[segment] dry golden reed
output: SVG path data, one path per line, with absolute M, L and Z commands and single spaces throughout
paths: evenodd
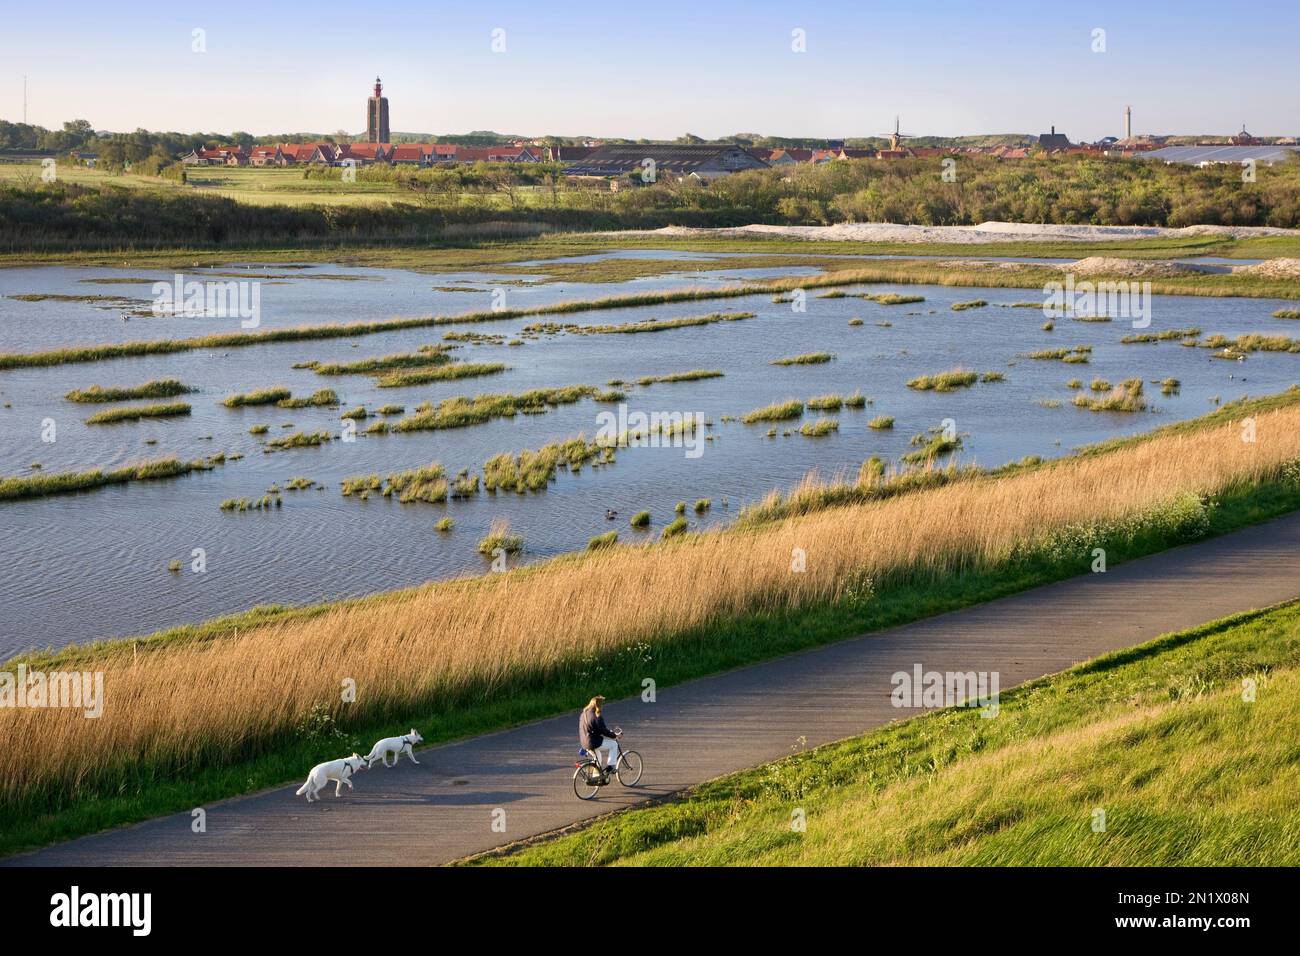
M 70 793 L 120 762 L 168 767 L 235 759 L 271 745 L 316 706 L 325 706 L 341 719 L 362 720 L 369 714 L 407 712 L 470 688 L 493 686 L 643 640 L 656 642 L 727 616 L 836 599 L 867 575 L 877 582 L 914 572 L 941 574 L 1005 558 L 1014 546 L 1068 525 L 1122 519 L 1148 510 L 1183 492 L 1214 493 L 1238 483 L 1272 479 L 1283 463 L 1300 455 L 1300 407 L 1257 414 L 1255 443 L 1244 442 L 1237 422 L 1174 433 L 1104 453 L 1067 459 L 1033 470 L 966 480 L 881 501 L 832 509 L 746 529 L 683 536 L 665 544 L 601 549 L 506 573 L 433 584 L 371 601 L 340 605 L 315 616 L 266 624 L 204 643 L 157 644 L 137 656 L 119 650 L 69 666 L 105 671 L 105 714 L 89 721 L 66 709 L 0 711 L 0 750 L 6 754 L 0 802 L 51 787 Z M 357 703 L 340 705 L 340 683 L 350 677 L 358 683 Z M 791 573 L 791 553 L 798 547 L 806 552 L 806 573 Z

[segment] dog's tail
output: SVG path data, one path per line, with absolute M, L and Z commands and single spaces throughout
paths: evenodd
M 310 785 L 310 778 L 308 778 L 308 781 L 303 784 L 302 787 L 297 790 L 295 795 L 301 795 L 305 793 L 308 789 Z

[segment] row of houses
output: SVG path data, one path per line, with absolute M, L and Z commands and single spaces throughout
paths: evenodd
M 194 166 L 243 166 L 260 167 L 373 165 L 378 164 L 403 165 L 427 168 L 458 163 L 544 162 L 549 161 L 573 162 L 593 151 L 587 147 L 541 147 L 521 145 L 508 145 L 480 147 L 446 144 L 320 143 L 252 146 L 246 149 L 240 146 L 223 146 L 193 151 L 182 158 L 182 163 Z
M 982 155 L 1001 160 L 1020 160 L 1037 153 L 1064 154 L 1127 155 L 1119 150 L 1123 143 L 1074 144 L 1054 128 L 1034 141 L 990 146 L 910 147 L 894 136 L 886 149 L 855 148 L 836 145 L 826 148 L 760 148 L 729 144 L 614 144 L 579 146 L 550 146 L 521 142 L 492 146 L 466 146 L 453 144 L 319 143 L 264 145 L 247 148 L 228 146 L 196 150 L 181 159 L 186 165 L 271 167 L 400 165 L 425 168 L 472 163 L 560 163 L 569 177 L 607 178 L 644 175 L 649 168 L 659 174 L 708 180 L 744 170 L 865 159 L 927 158 L 954 155 Z

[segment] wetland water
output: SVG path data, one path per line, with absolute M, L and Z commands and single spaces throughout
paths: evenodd
M 111 467 L 170 454 L 186 459 L 239 452 L 246 456 L 206 472 L 0 505 L 0 657 L 27 648 L 139 633 L 270 603 L 303 603 L 354 596 L 488 568 L 476 545 L 494 518 L 505 517 L 526 542 L 521 562 L 582 548 L 592 535 L 615 529 L 623 542 L 656 538 L 684 500 L 692 529 L 727 523 L 743 505 L 795 483 L 808 471 L 853 473 L 871 455 L 897 460 L 911 437 L 950 417 L 965 440 L 958 460 L 994 466 L 1028 455 L 1057 456 L 1080 445 L 1200 415 L 1233 398 L 1281 391 L 1300 379 L 1298 355 L 1255 353 L 1243 362 L 1217 360 L 1177 342 L 1122 346 L 1131 322 L 1085 323 L 1058 318 L 1049 333 L 1038 309 L 1003 307 L 1043 298 L 1037 290 L 879 285 L 844 290 L 924 295 L 923 303 L 887 306 L 853 297 L 820 299 L 813 289 L 801 314 L 767 295 L 404 330 L 344 339 L 312 340 L 0 372 L 0 474 L 5 477 Z M 699 368 L 723 370 L 725 377 L 628 389 L 628 411 L 701 413 L 712 423 L 699 458 L 679 448 L 619 448 L 615 464 L 560 475 L 544 492 L 487 494 L 439 505 L 341 496 L 339 482 L 346 477 L 397 472 L 439 461 L 452 475 L 464 468 L 479 473 L 489 457 L 598 431 L 598 413 L 617 408 L 590 400 L 465 428 L 364 436 L 354 441 L 263 454 L 264 441 L 293 431 L 340 430 L 339 412 L 352 406 L 415 405 L 457 396 L 635 379 Z M 261 276 L 262 329 L 489 310 L 493 291 L 504 289 L 508 308 L 814 272 L 809 268 L 694 271 L 608 284 L 552 283 L 530 276 L 260 264 L 189 272 Z M 171 271 L 43 267 L 0 270 L 0 352 L 31 351 L 78 345 L 240 331 L 237 319 L 131 316 L 141 302 L 20 301 L 18 295 L 119 296 L 148 303 L 154 281 L 171 281 Z M 502 344 L 459 344 L 453 360 L 506 363 L 500 375 L 381 389 L 369 375 L 324 376 L 292 365 L 306 361 L 348 362 L 441 344 L 445 332 L 486 334 Z M 1166 296 L 1153 299 L 1150 332 L 1198 326 L 1205 334 L 1298 334 L 1297 325 L 1270 317 L 1277 300 Z M 171 377 L 194 387 L 192 416 L 90 427 L 84 418 L 108 406 L 71 403 L 61 397 L 74 387 L 135 385 Z M 779 400 L 858 391 L 872 400 L 865 409 L 832 411 L 840 430 L 820 439 L 798 435 L 799 421 L 755 426 L 721 420 Z M 716 312 L 756 312 L 756 318 L 645 334 L 541 335 L 513 348 L 504 344 L 531 323 L 615 324 Z M 1070 406 L 1069 378 L 1146 379 L 1147 412 L 1097 413 Z M 298 396 L 333 387 L 342 405 L 331 408 L 223 407 L 224 395 L 287 386 Z M 1005 373 L 1006 380 L 945 393 L 911 391 L 908 379 L 957 367 Z M 282 493 L 283 507 L 267 512 L 223 513 L 225 498 L 254 498 L 301 475 L 324 488 Z M 1089 364 L 1028 360 L 1029 350 L 1092 345 Z M 836 355 L 825 365 L 772 366 L 773 359 L 815 350 Z M 648 532 L 630 529 L 627 518 L 644 508 L 654 515 Z M 207 573 L 187 571 L 195 547 L 206 551 Z M 1165 397 L 1151 380 L 1181 379 L 1179 393 Z M 892 431 L 867 428 L 877 414 L 896 418 Z M 989 306 L 955 313 L 952 303 L 985 299 Z M 712 510 L 698 516 L 688 507 L 701 497 L 713 500 Z M 57 440 L 42 441 L 43 425 L 53 419 Z M 449 534 L 433 528 L 446 515 L 456 523 Z M 268 435 L 250 435 L 254 424 L 269 424 Z

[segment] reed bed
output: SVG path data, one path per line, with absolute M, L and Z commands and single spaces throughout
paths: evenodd
M 397 369 L 425 368 L 445 365 L 451 362 L 450 356 L 441 348 L 428 348 L 414 353 L 395 353 L 383 356 L 363 359 L 348 363 L 332 363 L 324 364 L 316 362 L 304 363 L 303 367 L 310 368 L 319 374 L 329 376 L 382 373 Z
M 238 759 L 268 748 L 315 709 L 323 708 L 341 724 L 408 712 L 424 703 L 555 671 L 592 654 L 616 651 L 642 641 L 660 643 L 724 619 L 839 600 L 867 579 L 878 590 L 900 582 L 946 576 L 1007 562 L 1033 543 L 1076 529 L 1134 519 L 1181 496 L 1211 496 L 1227 489 L 1278 479 L 1300 455 L 1300 408 L 1285 407 L 1255 415 L 1260 441 L 1245 444 L 1229 420 L 995 477 L 960 480 L 876 502 L 828 509 L 743 529 L 683 536 L 670 545 L 608 548 L 518 571 L 439 583 L 374 600 L 336 605 L 307 618 L 274 619 L 201 642 L 147 645 L 136 655 L 127 641 L 86 653 L 105 674 L 105 713 L 94 721 L 64 709 L 16 709 L 0 725 L 7 769 L 0 781 L 0 803 L 37 793 L 59 793 L 64 800 L 103 786 L 126 768 L 146 766 L 159 773 Z M 354 704 L 340 704 L 337 686 L 347 676 L 368 690 Z M 816 555 L 803 574 L 790 573 L 790 555 L 796 547 Z M 564 621 L 564 627 L 537 627 L 538 621 Z M 419 661 L 418 666 L 394 668 L 393 661 Z
M 207 471 L 226 460 L 223 454 L 206 459 L 197 459 L 186 462 L 174 457 L 147 460 L 107 472 L 97 469 L 80 472 L 65 472 L 28 476 L 0 478 L 0 501 L 9 501 L 77 492 L 114 484 L 170 478 L 196 471 Z
M 743 424 L 751 424 L 761 422 L 782 421 L 800 417 L 804 410 L 804 402 L 792 399 L 784 402 L 775 403 L 746 413 L 742 418 Z
M 64 395 L 66 400 L 78 403 L 102 403 L 157 398 L 168 398 L 195 391 L 178 380 L 168 379 L 151 381 L 135 387 L 107 387 L 96 384 L 87 389 L 70 391 Z
M 1091 386 L 1092 390 L 1106 393 L 1099 397 L 1092 397 L 1082 392 L 1077 393 L 1071 401 L 1075 406 L 1098 412 L 1119 412 L 1132 413 L 1142 411 L 1148 407 L 1144 395 L 1144 385 L 1140 378 L 1132 378 L 1112 387 L 1109 382 L 1095 379 Z
M 586 462 L 593 461 L 603 464 L 613 462 L 615 453 L 614 449 L 594 442 L 588 443 L 582 435 L 566 441 L 547 444 L 537 450 L 525 449 L 517 454 L 503 453 L 490 458 L 484 465 L 484 489 L 492 494 L 499 490 L 521 493 L 542 491 L 556 478 L 559 467 L 566 467 L 576 474 Z
M 523 537 L 511 533 L 508 521 L 499 517 L 493 521 L 487 535 L 479 541 L 478 549 L 481 554 L 495 557 L 498 553 L 511 554 L 521 551 L 523 546 Z
M 289 409 L 297 409 L 311 407 L 321 407 L 339 404 L 338 394 L 332 389 L 326 388 L 317 390 L 305 398 L 286 397 L 275 402 L 277 407 Z
M 450 488 L 445 468 L 436 461 L 428 466 L 388 475 L 385 481 L 376 474 L 345 479 L 342 483 L 342 495 L 346 497 L 354 496 L 363 500 L 367 499 L 372 491 L 387 497 L 396 497 L 401 503 L 422 502 L 439 505 L 447 500 Z
M 401 419 L 392 426 L 392 430 L 401 432 L 466 427 L 486 422 L 495 418 L 512 417 L 517 414 L 538 414 L 546 411 L 549 407 L 575 403 L 585 398 L 595 396 L 599 390 L 592 386 L 576 385 L 564 387 L 534 390 L 518 394 L 482 394 L 474 397 L 456 396 L 443 400 L 436 405 L 424 403 L 416 407 L 414 414 Z
M 1040 350 L 1029 353 L 1028 358 L 1036 360 L 1054 360 L 1061 361 L 1067 364 L 1085 364 L 1089 362 L 1092 350 L 1092 346 L 1084 345 L 1067 348 Z
M 669 319 L 656 319 L 618 324 L 588 325 L 552 323 L 535 323 L 524 327 L 523 334 L 559 334 L 564 333 L 584 335 L 607 334 L 629 334 L 652 333 L 719 323 L 741 321 L 754 318 L 756 313 L 748 312 L 718 313 Z
M 1155 333 L 1142 333 L 1126 335 L 1120 340 L 1122 344 L 1134 344 L 1155 343 L 1165 341 L 1171 341 L 1197 338 L 1201 333 L 1201 329 L 1197 327 L 1170 329 Z
M 833 361 L 834 354 L 823 352 L 814 352 L 780 358 L 772 361 L 768 364 L 780 366 L 822 364 Z
M 413 371 L 391 372 L 378 378 L 376 384 L 381 388 L 406 387 L 440 381 L 444 381 L 497 374 L 507 370 L 505 363 L 465 363 L 440 365 L 436 367 Z
M 725 373 L 721 370 L 694 369 L 685 372 L 645 376 L 637 379 L 636 384 L 642 386 L 661 383 L 675 383 L 722 377 Z
M 974 385 L 979 379 L 979 374 L 973 371 L 958 369 L 953 369 L 944 372 L 916 377 L 906 383 L 909 388 L 922 391 L 948 392 Z
M 138 421 L 144 418 L 159 418 L 191 415 L 192 409 L 188 403 L 162 403 L 143 406 L 130 406 L 107 409 L 94 414 L 85 420 L 88 425 Z
M 246 393 L 238 393 L 227 396 L 221 404 L 229 408 L 275 404 L 291 397 L 290 389 L 283 387 L 274 387 Z
M 332 440 L 332 435 L 326 431 L 306 432 L 299 431 L 266 442 L 263 450 L 285 450 L 304 447 L 315 447 Z
M 822 418 L 815 421 L 803 423 L 798 432 L 805 437 L 823 437 L 837 431 L 839 427 L 839 420 L 832 418 Z

